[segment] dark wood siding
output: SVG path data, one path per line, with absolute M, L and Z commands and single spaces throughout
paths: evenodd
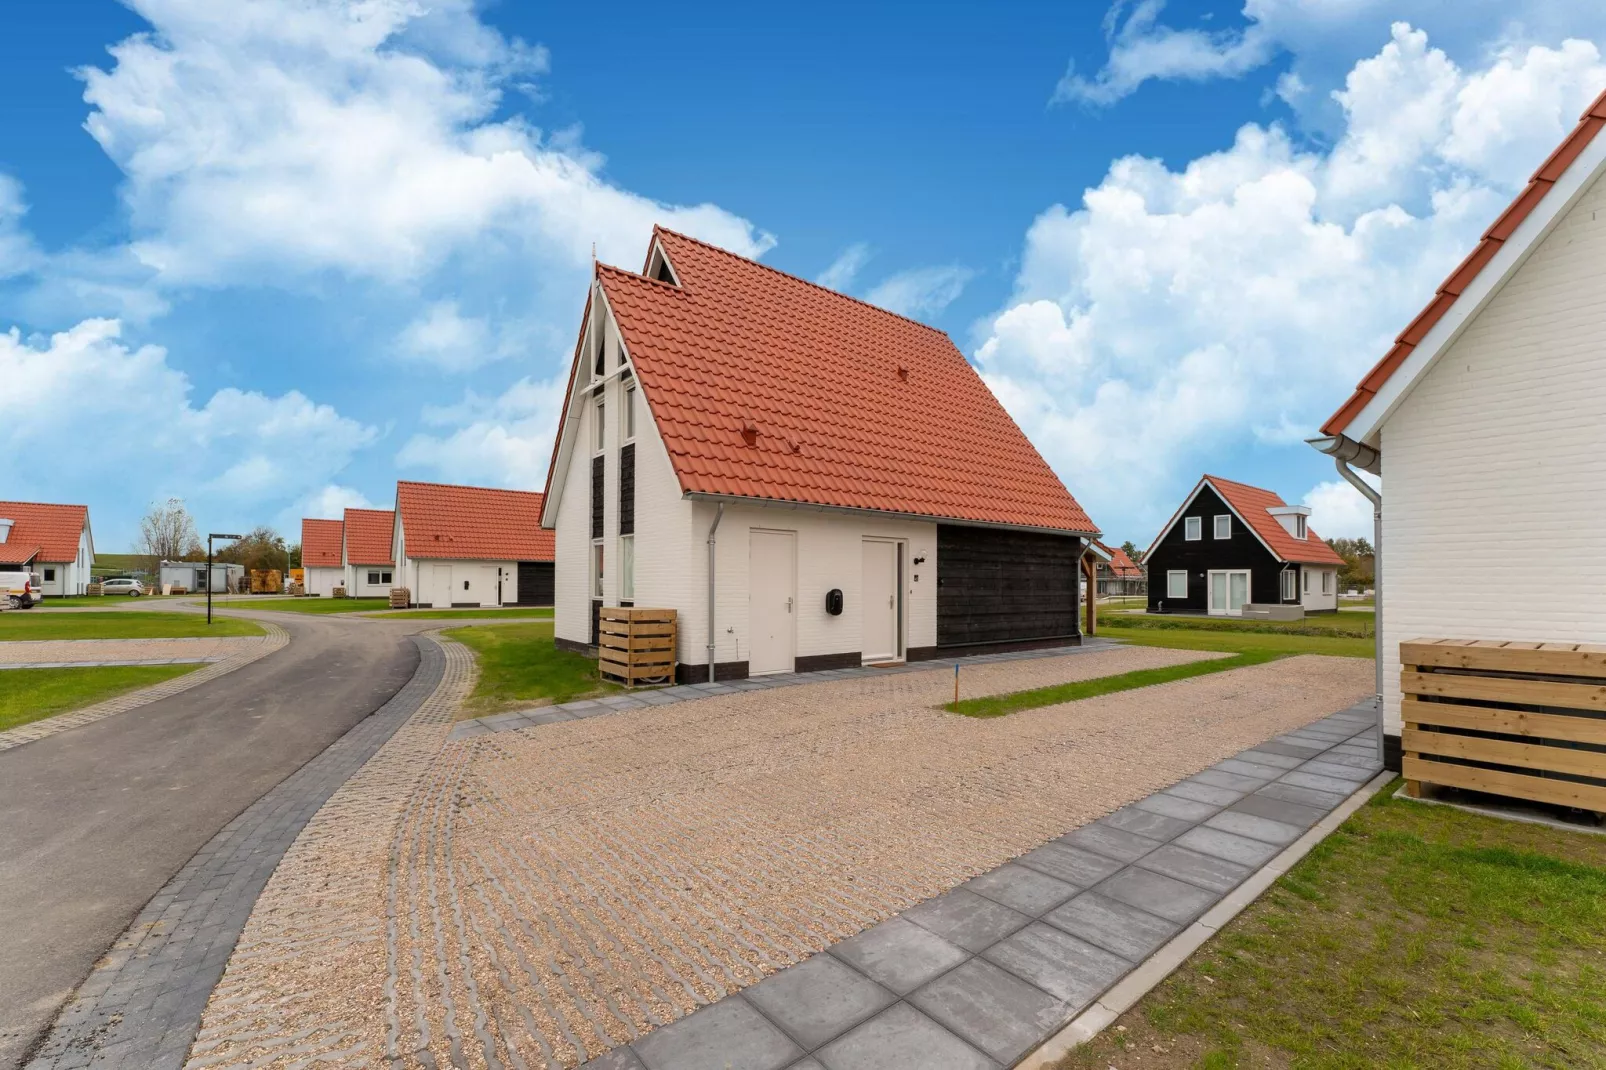
M 619 498 L 619 535 L 629 535 L 634 533 L 634 469 L 635 449 L 633 443 L 623 446 L 620 451 Z
M 518 605 L 549 606 L 554 604 L 555 596 L 555 570 L 553 562 L 519 562 L 517 575 L 518 581 Z
M 1078 558 L 1083 544 L 1078 538 L 1027 532 L 939 525 L 937 543 L 937 644 L 944 647 L 1074 636 L 1078 634 Z
M 592 458 L 591 485 L 591 538 L 598 539 L 603 537 L 604 523 L 604 455 L 600 454 Z
M 1202 488 L 1147 560 L 1149 609 L 1153 612 L 1208 613 L 1208 571 L 1218 569 L 1249 570 L 1250 574 L 1250 600 L 1255 603 L 1282 602 L 1279 574 L 1284 567 L 1236 515 L 1232 515 L 1232 537 L 1225 540 L 1214 539 L 1214 518 L 1232 511 L 1209 486 Z M 1188 574 L 1188 598 L 1180 600 L 1168 597 L 1168 571 L 1185 570 Z M 1201 517 L 1201 540 L 1186 541 L 1186 517 Z

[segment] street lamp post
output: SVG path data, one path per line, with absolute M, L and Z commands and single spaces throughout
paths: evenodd
M 243 536 L 233 534 L 209 533 L 208 539 L 206 581 L 207 589 L 207 621 L 209 626 L 212 622 L 212 596 L 214 584 L 213 567 L 213 539 L 220 539 L 239 541 Z

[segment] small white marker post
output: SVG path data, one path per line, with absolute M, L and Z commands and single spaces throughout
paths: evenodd
M 959 700 L 959 688 L 960 666 L 956 661 L 954 668 L 954 702 L 957 707 Z

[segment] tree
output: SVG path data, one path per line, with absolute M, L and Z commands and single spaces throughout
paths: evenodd
M 234 542 L 216 553 L 217 560 L 243 565 L 247 571 L 279 569 L 283 573 L 287 568 L 289 551 L 283 538 L 269 526 L 259 525 Z
M 157 560 L 179 560 L 202 551 L 195 525 L 181 498 L 169 498 L 165 503 L 154 504 L 140 522 L 141 550 Z
M 1345 562 L 1339 573 L 1340 586 L 1364 586 L 1374 583 L 1375 567 L 1374 549 L 1366 538 L 1329 538 L 1325 541 Z
M 1131 540 L 1126 540 L 1120 547 L 1134 563 L 1141 564 L 1143 556 L 1143 551 L 1138 548 Z
M 302 547 L 300 543 L 292 544 L 288 547 L 289 564 L 289 568 L 293 569 L 302 567 Z

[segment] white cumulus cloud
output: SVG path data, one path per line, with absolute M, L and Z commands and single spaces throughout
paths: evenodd
M 1300 146 L 1280 126 L 1242 126 L 1231 145 L 1174 169 L 1144 156 L 1119 159 L 1077 207 L 1052 206 L 1028 230 L 1013 300 L 982 329 L 975 357 L 986 379 L 1097 519 L 1110 514 L 1156 524 L 1203 468 L 1202 457 L 1299 446 L 1379 356 L 1606 80 L 1597 46 L 1584 41 L 1495 52 L 1479 70 L 1460 68 L 1410 26 L 1396 25 L 1384 49 L 1356 65 L 1335 100 L 1347 123 L 1329 152 Z
M 1359 491 L 1342 479 L 1318 483 L 1305 494 L 1302 503 L 1311 509 L 1310 526 L 1325 538 L 1364 538 L 1370 541 L 1374 538 L 1373 506 Z M 1368 480 L 1376 486 L 1379 481 Z
M 870 303 L 907 317 L 919 319 L 936 315 L 958 298 L 973 275 L 969 269 L 955 265 L 912 269 L 892 275 L 879 283 L 866 294 L 866 300 Z
M 505 90 L 544 71 L 545 52 L 504 38 L 480 22 L 467 1 L 421 5 L 410 0 L 351 0 L 313 4 L 297 0 L 129 0 L 155 29 L 112 46 L 112 69 L 84 69 L 89 132 L 123 171 L 139 257 L 172 283 L 250 280 L 265 267 L 336 270 L 393 281 L 415 278 L 488 235 L 569 268 L 589 263 L 593 242 L 604 259 L 637 260 L 653 222 L 682 229 L 744 254 L 757 254 L 772 242 L 750 224 L 712 205 L 672 206 L 620 189 L 600 176 L 601 157 L 580 148 L 572 136 L 551 136 L 518 118 L 496 118 Z
M 294 391 L 275 396 L 232 388 L 221 389 L 197 407 L 188 377 L 168 364 L 162 347 L 126 345 L 117 320 L 90 320 L 46 338 L 24 338 L 16 328 L 0 335 L 0 382 L 27 384 L 28 403 L 10 407 L 0 426 L 0 448 L 22 491 L 53 501 L 62 485 L 95 486 L 97 505 L 132 507 L 136 516 L 146 500 L 185 497 L 198 518 L 252 523 L 270 507 L 297 498 L 330 481 L 356 451 L 374 442 L 378 432 Z M 112 529 L 107 545 L 132 540 L 132 530 Z
M 485 398 L 471 392 L 457 405 L 426 409 L 424 418 L 435 430 L 418 432 L 405 443 L 395 458 L 398 466 L 452 482 L 480 482 L 517 489 L 540 489 L 544 484 L 566 385 L 562 378 L 539 381 L 526 376 L 496 398 Z

